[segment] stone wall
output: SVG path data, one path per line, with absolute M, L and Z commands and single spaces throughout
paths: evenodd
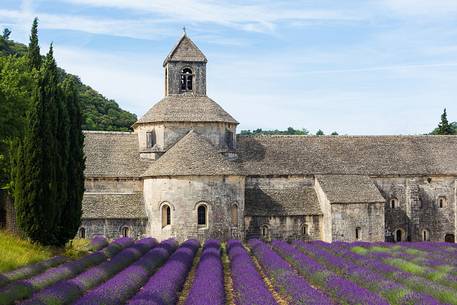
M 181 241 L 191 238 L 196 238 L 203 240 L 210 238 L 226 239 L 231 238 L 243 238 L 244 228 L 243 224 L 245 177 L 235 176 L 224 177 L 220 176 L 212 176 L 196 177 L 187 177 L 151 178 L 144 180 L 144 191 L 146 210 L 149 221 L 147 234 L 162 240 L 167 238 L 174 237 Z M 199 226 L 197 222 L 197 210 L 200 203 L 207 206 L 207 225 Z M 166 203 L 171 209 L 171 224 L 163 226 L 162 219 L 163 207 Z M 237 206 L 237 216 L 236 225 L 232 224 L 231 214 L 233 206 Z
M 427 236 L 430 241 L 444 241 L 447 234 L 456 234 L 456 179 L 453 177 L 438 177 L 434 177 L 382 178 L 375 178 L 376 184 L 387 201 L 386 206 L 386 240 L 396 240 L 396 230 L 401 230 L 404 234 L 401 240 L 422 241 L 425 229 L 428 233 Z M 399 206 L 392 209 L 391 200 L 394 198 L 398 199 Z M 439 201 L 441 197 L 446 200 L 441 208 Z
M 139 178 L 85 178 L 85 192 L 90 193 L 122 193 L 143 192 L 143 181 Z
M 129 232 L 128 236 L 136 239 L 140 238 L 145 234 L 146 230 L 147 220 L 145 219 L 83 219 L 80 228 L 85 228 L 85 238 L 92 238 L 99 235 L 104 236 L 111 239 L 118 238 L 123 236 L 122 228 L 127 227 Z M 78 232 L 79 235 L 79 229 Z
M 289 240 L 299 239 L 308 240 L 320 240 L 322 239 L 321 235 L 322 217 L 321 215 L 310 216 L 306 216 L 245 216 L 246 239 L 255 238 L 266 240 L 278 239 Z M 265 226 L 266 231 L 262 230 Z
M 332 216 L 331 205 L 317 179 L 314 179 L 314 186 L 318 199 L 321 210 L 323 214 L 322 217 L 322 225 L 321 240 L 328 242 L 332 242 Z
M 336 204 L 331 204 L 332 222 L 332 241 L 340 241 L 353 242 L 357 240 L 373 242 L 380 242 L 384 241 L 384 203 L 364 203 Z M 358 240 L 356 237 L 356 228 L 360 228 Z
M 190 62 L 169 62 L 165 68 L 165 89 L 166 95 L 174 94 L 178 94 L 182 93 L 180 88 L 181 80 L 181 71 L 185 68 L 190 68 L 194 74 L 192 87 L 194 95 L 206 95 L 206 63 Z

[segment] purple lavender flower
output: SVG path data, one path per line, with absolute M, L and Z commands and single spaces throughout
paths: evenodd
M 31 297 L 34 292 L 47 287 L 61 280 L 76 276 L 87 268 L 101 263 L 117 253 L 127 246 L 131 245 L 134 242 L 130 239 L 122 238 L 115 241 L 102 250 L 92 253 L 77 260 L 68 262 L 57 267 L 50 269 L 43 273 L 35 276 L 29 279 L 13 282 L 1 289 L 0 290 L 0 304 L 11 304 L 15 301 Z
M 301 276 L 297 275 L 287 262 L 284 260 L 263 242 L 259 240 L 253 239 L 249 241 L 249 245 L 262 266 L 270 277 L 272 278 L 275 288 L 279 292 L 285 292 L 290 298 L 292 304 L 314 304 L 318 305 L 329 304 L 334 304 L 331 300 L 322 293 L 309 285 Z
M 173 239 L 168 239 L 170 240 L 163 241 L 153 249 L 149 251 L 137 261 L 101 285 L 90 291 L 75 303 L 78 305 L 85 305 L 102 304 L 107 305 L 111 304 L 116 305 L 124 302 L 137 292 L 147 281 L 150 276 L 160 267 L 177 248 L 177 242 Z
M 277 303 L 267 288 L 264 282 L 253 263 L 251 258 L 239 240 L 230 240 L 228 243 L 228 253 L 230 260 L 230 265 L 234 291 L 235 303 L 238 305 L 251 305 L 255 304 L 260 305 L 277 305 Z
M 157 241 L 152 238 L 147 238 L 137 242 L 132 246 L 125 249 L 116 255 L 110 260 L 89 269 L 71 280 L 61 281 L 45 289 L 34 294 L 32 299 L 23 303 L 26 305 L 36 304 L 38 300 L 43 304 L 51 304 L 55 305 L 60 304 L 68 304 L 73 301 L 82 296 L 83 293 L 92 288 L 105 281 L 138 259 L 153 247 L 157 245 Z
M 194 257 L 200 245 L 197 240 L 186 240 L 170 258 L 167 262 L 157 273 L 152 276 L 140 292 L 139 292 L 126 304 L 131 305 L 149 304 L 147 305 L 162 305 L 175 304 L 178 297 L 178 293 L 181 289 L 185 281 L 187 275 L 192 265 Z
M 224 280 L 224 275 L 223 266 L 221 261 L 220 242 L 216 240 L 207 240 L 201 255 L 191 289 L 184 305 L 221 305 L 225 303 Z
M 92 239 L 91 240 L 89 244 L 89 250 L 92 251 L 97 251 L 102 249 L 108 245 L 109 243 L 107 239 L 105 237 L 101 236 L 97 236 Z

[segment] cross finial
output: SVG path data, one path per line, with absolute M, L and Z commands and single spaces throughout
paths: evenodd
M 183 34 L 186 35 L 186 28 L 184 25 L 182 29 L 183 29 Z

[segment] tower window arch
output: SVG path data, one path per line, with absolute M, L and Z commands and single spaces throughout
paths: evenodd
M 200 204 L 197 209 L 197 223 L 199 227 L 206 227 L 207 225 L 207 206 L 204 204 Z
M 171 208 L 168 204 L 164 204 L 161 209 L 162 223 L 162 228 L 168 225 L 171 225 Z
M 192 91 L 193 87 L 193 73 L 191 69 L 189 68 L 184 68 L 181 72 L 181 91 Z

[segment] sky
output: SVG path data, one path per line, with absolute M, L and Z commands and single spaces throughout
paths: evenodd
M 121 107 L 140 116 L 163 97 L 163 60 L 179 39 L 185 26 L 187 33 L 208 58 L 207 71 L 207 94 L 240 122 L 238 129 L 268 129 L 305 128 L 314 133 L 320 128 L 326 133 L 335 132 L 352 135 L 416 134 L 428 133 L 436 126 L 445 107 L 451 121 L 457 121 L 457 0 L 365 0 L 249 1 L 219 0 L 62 0 L 58 1 L 38 0 L 1 0 L 0 13 L 0 29 L 6 27 L 12 30 L 11 39 L 27 44 L 33 18 L 38 15 L 41 52 L 45 54 L 52 41 L 58 65 L 107 97 L 116 100 Z

